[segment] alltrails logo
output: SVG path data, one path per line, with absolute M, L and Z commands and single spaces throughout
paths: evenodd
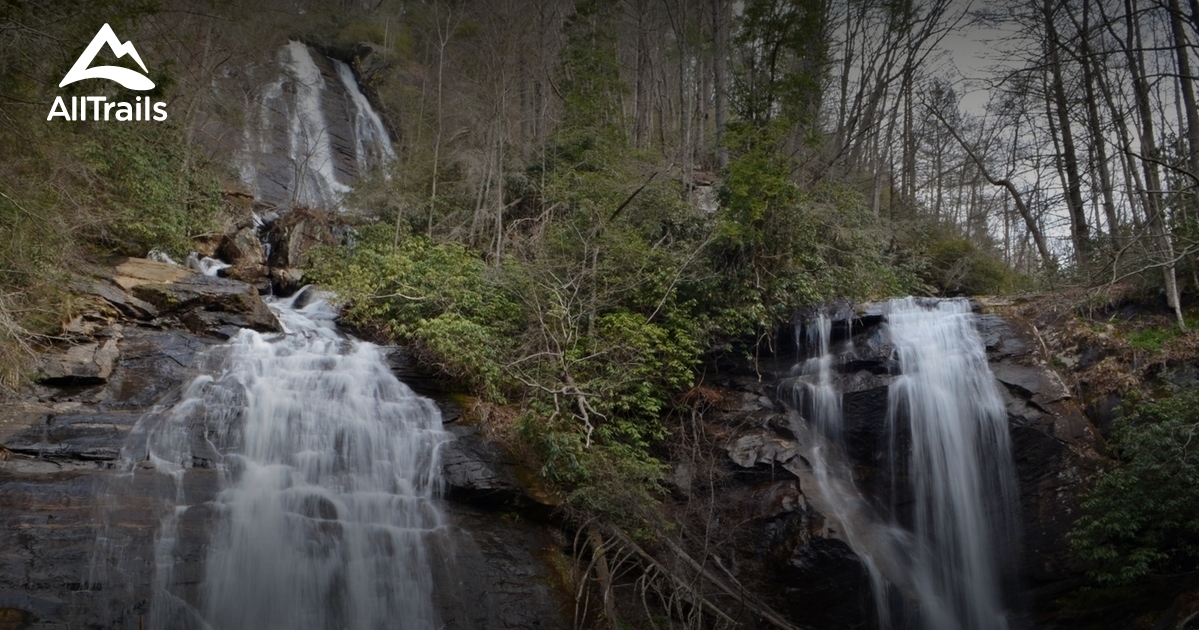
M 146 75 L 127 68 L 106 65 L 89 67 L 106 44 L 118 59 L 128 54 L 144 72 L 149 72 L 131 41 L 122 43 L 107 22 L 100 29 L 59 85 L 59 88 L 84 79 L 105 79 L 113 81 L 130 90 L 141 91 L 153 89 L 155 85 Z M 58 95 L 53 103 L 47 121 L 60 116 L 69 121 L 87 121 L 90 106 L 92 120 L 143 121 L 162 121 L 167 119 L 166 102 L 152 103 L 150 97 L 136 97 L 135 102 L 107 102 L 106 96 L 81 96 L 71 97 L 69 109 L 64 98 Z

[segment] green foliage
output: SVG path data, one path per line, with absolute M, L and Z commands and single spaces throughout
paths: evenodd
M 19 35 L 0 40 L 0 92 L 5 100 L 0 115 L 0 230 L 6 235 L 0 241 L 0 379 L 7 386 L 18 383 L 32 344 L 59 332 L 59 326 L 74 308 L 68 287 L 89 261 L 114 253 L 144 255 L 153 247 L 179 256 L 189 251 L 189 238 L 212 230 L 223 203 L 217 181 L 223 171 L 203 159 L 172 121 L 167 123 L 66 122 L 45 120 L 54 97 L 104 90 L 112 100 L 133 101 L 133 94 L 119 91 L 108 82 L 88 81 L 58 89 L 57 83 L 103 23 L 110 22 L 122 39 L 136 40 L 143 55 L 153 54 L 153 43 L 142 48 L 138 33 L 146 18 L 161 11 L 160 3 L 141 0 L 103 0 L 97 3 L 71 2 L 0 2 L 0 30 Z M 150 94 L 161 99 L 173 84 L 169 63 L 150 63 L 157 88 Z
M 1199 457 L 1194 446 L 1199 434 L 1199 390 L 1190 390 L 1156 403 L 1137 405 L 1129 416 L 1117 420 L 1109 444 L 1120 462 L 1101 476 L 1083 503 L 1084 514 L 1077 523 L 1071 539 L 1072 547 L 1079 557 L 1090 565 L 1090 576 L 1101 584 L 1129 584 L 1155 574 L 1192 571 L 1199 560 Z
M 993 295 L 1011 293 L 1032 288 L 1030 280 L 1010 269 L 995 252 L 981 246 L 973 240 L 965 237 L 955 226 L 928 221 L 919 225 L 916 240 L 912 245 L 923 264 L 920 273 L 923 280 L 943 294 Z
M 601 177 L 612 175 L 603 171 L 614 164 L 620 164 L 619 155 L 627 151 L 622 98 L 629 90 L 620 77 L 620 63 L 616 53 L 614 30 L 620 5 L 612 0 L 577 0 L 574 13 L 568 18 L 564 28 L 566 40 L 560 55 L 561 62 L 558 70 L 564 114 L 562 122 L 554 129 L 550 151 L 545 164 L 534 164 L 533 176 L 538 177 L 542 168 L 562 174 L 585 175 L 598 172 Z
M 1164 343 L 1177 335 L 1176 326 L 1175 329 L 1165 328 L 1149 328 L 1135 331 L 1128 335 L 1129 344 L 1135 349 L 1147 351 L 1156 351 L 1160 349 Z
M 83 161 L 96 175 L 99 186 L 94 198 L 97 203 L 109 209 L 111 218 L 99 236 L 102 241 L 127 254 L 141 256 L 151 249 L 158 249 L 177 256 L 187 255 L 192 238 L 215 231 L 215 219 L 221 208 L 220 189 L 212 167 L 184 141 L 177 129 L 167 124 L 143 125 L 97 125 L 84 138 L 81 152 Z
M 563 128 L 577 131 L 588 130 L 601 133 L 598 138 L 601 142 L 622 133 L 620 96 L 629 90 L 620 77 L 620 62 L 616 53 L 614 30 L 621 6 L 614 0 L 576 0 L 575 13 L 569 17 L 564 28 L 566 41 L 560 54 L 561 62 L 560 73 L 565 122 Z M 575 137 L 575 141 L 583 141 L 583 137 Z
M 427 359 L 451 375 L 471 384 L 481 395 L 502 402 L 504 383 L 501 377 L 500 359 L 511 354 L 512 334 L 520 328 L 520 312 L 477 255 L 460 244 L 435 244 L 423 237 L 405 238 L 397 247 L 392 247 L 393 235 L 387 227 L 378 224 L 365 229 L 356 247 L 344 249 L 325 248 L 314 253 L 315 262 L 309 274 L 314 281 L 334 288 L 347 303 L 346 318 L 360 325 L 382 325 L 395 340 L 416 344 L 427 353 Z
M 1182 334 L 1177 324 L 1165 327 L 1150 327 L 1130 332 L 1127 337 L 1130 346 L 1138 350 L 1153 352 L 1160 350 L 1164 345 L 1178 337 Z M 1188 329 L 1193 329 L 1199 324 L 1199 320 L 1188 319 L 1186 321 Z
M 820 106 L 822 81 L 828 62 L 827 5 L 819 0 L 753 0 L 746 3 L 741 19 L 738 41 L 741 49 L 740 63 L 735 66 L 735 88 L 731 96 L 732 103 L 744 121 L 759 128 L 780 120 L 782 128 L 811 123 Z
M 885 254 L 887 235 L 860 195 L 848 189 L 830 183 L 811 190 L 802 190 L 790 179 L 792 160 L 757 130 L 742 128 L 737 133 L 755 136 L 741 145 L 743 151 L 732 157 L 721 192 L 722 208 L 711 253 L 711 264 L 717 273 L 698 298 L 721 307 L 712 313 L 715 329 L 728 336 L 770 328 L 790 317 L 798 307 L 842 297 L 860 299 L 906 292 L 914 285 L 914 276 L 894 266 Z

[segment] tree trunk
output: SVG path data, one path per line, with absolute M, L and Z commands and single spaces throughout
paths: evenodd
M 1125 0 L 1125 18 L 1127 39 L 1123 45 L 1132 75 L 1136 106 L 1142 128 L 1141 149 L 1144 155 L 1142 162 L 1145 174 L 1146 217 L 1148 226 L 1157 246 L 1163 273 L 1164 287 L 1168 303 L 1174 312 L 1179 329 L 1186 331 L 1186 326 L 1180 304 L 1174 259 L 1173 245 L 1165 225 L 1161 196 L 1161 182 L 1155 161 L 1158 157 L 1148 85 L 1146 77 L 1139 26 L 1134 13 L 1134 0 Z
M 1188 50 L 1188 44 L 1178 0 L 1169 0 L 1169 8 L 1171 25 L 1179 72 L 1179 80 L 1186 119 L 1188 146 L 1189 153 L 1187 163 L 1188 168 L 1194 177 L 1199 177 L 1199 108 L 1197 108 Z
M 1083 70 L 1089 130 L 1096 157 L 1096 168 L 1099 179 L 1104 213 L 1108 224 L 1108 231 L 1113 250 L 1117 251 L 1123 247 L 1113 193 L 1113 186 L 1106 146 L 1106 136 L 1102 130 L 1097 97 L 1095 90 L 1095 65 L 1090 45 L 1090 2 L 1083 2 L 1081 34 L 1079 38 L 1079 52 L 1080 62 Z
M 725 146 L 725 131 L 728 121 L 728 68 L 727 61 L 729 50 L 728 44 L 729 22 L 729 3 L 725 0 L 711 0 L 713 37 L 714 41 L 713 76 L 716 153 L 718 168 L 723 169 L 728 166 L 728 152 Z
M 1086 270 L 1090 265 L 1091 242 L 1084 204 L 1082 197 L 1076 150 L 1072 133 L 1068 102 L 1063 81 L 1059 47 L 1060 43 L 1054 21 L 1053 0 L 1044 0 L 1042 5 L 1047 37 L 1048 61 L 1051 78 L 1051 97 L 1057 118 L 1061 141 L 1061 153 L 1064 172 L 1063 183 L 1066 189 L 1066 199 L 1071 222 L 1071 231 L 1076 261 L 1081 270 Z

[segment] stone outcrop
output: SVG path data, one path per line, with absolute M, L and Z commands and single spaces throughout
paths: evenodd
M 228 337 L 229 328 L 249 328 L 264 332 L 280 331 L 279 323 L 253 286 L 231 279 L 200 274 L 183 267 L 141 259 L 130 258 L 119 262 L 109 279 L 99 281 L 95 293 L 122 312 L 141 311 L 156 319 L 167 318 L 180 322 L 192 332 L 216 331 L 219 336 Z M 114 295 L 114 285 L 128 293 Z
M 119 353 L 116 338 L 70 346 L 65 352 L 43 355 L 37 380 L 47 383 L 81 384 L 107 381 L 112 372 Z
M 344 229 L 335 213 L 298 208 L 285 214 L 270 224 L 265 237 L 270 244 L 269 266 L 278 269 L 293 269 L 306 267 L 310 263 L 308 251 L 317 246 L 335 246 L 341 243 L 342 239 L 338 232 Z

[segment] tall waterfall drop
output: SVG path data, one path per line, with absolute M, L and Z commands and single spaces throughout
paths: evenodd
M 291 41 L 276 53 L 273 80 L 264 83 L 246 103 L 247 116 L 236 161 L 241 179 L 256 199 L 283 208 L 302 206 L 317 208 L 338 208 L 351 185 L 366 171 L 389 163 L 395 156 L 386 126 L 361 89 L 349 65 L 342 61 L 329 58 L 298 41 Z
M 1002 600 L 1002 554 L 1009 551 L 1014 532 L 1015 478 L 1004 405 L 987 362 L 984 343 L 974 327 L 970 305 L 967 300 L 946 300 L 927 304 L 913 298 L 891 301 L 887 322 L 902 372 L 893 384 L 888 405 L 892 433 L 908 432 L 893 438 L 893 444 L 909 438 L 911 453 L 904 465 L 915 499 L 913 524 L 917 542 L 912 573 L 926 629 L 1004 630 L 1009 627 Z
M 170 589 L 177 523 L 190 506 L 182 502 L 184 488 L 177 493 L 180 503 L 165 516 L 156 544 L 156 586 L 149 617 L 150 628 L 211 628 L 215 630 L 374 629 L 432 630 L 441 626 L 432 599 L 433 582 L 428 546 L 444 521 L 434 501 L 440 481 L 438 446 L 446 437 L 436 405 L 412 392 L 392 375 L 380 347 L 341 336 L 333 327 L 333 310 L 304 291 L 289 300 L 272 304 L 287 333 L 271 336 L 243 329 L 225 347 L 218 373 L 197 378 L 174 409 L 145 431 L 148 456 L 156 468 L 180 481 L 193 460 L 193 437 L 198 430 L 213 450 L 223 487 L 214 502 L 217 513 L 196 608 Z
M 812 504 L 834 521 L 839 536 L 857 553 L 871 579 L 879 628 L 942 630 L 1009 630 L 1010 622 L 1004 599 L 1011 555 L 1015 548 L 1017 495 L 1005 407 L 987 362 L 986 348 L 974 325 L 970 303 L 965 300 L 923 300 L 909 298 L 892 300 L 885 308 L 886 327 L 899 369 L 889 388 L 887 418 L 890 434 L 891 496 L 867 499 L 853 483 L 851 467 L 840 443 L 843 431 L 839 397 L 832 375 L 831 326 L 823 314 L 808 324 L 808 345 L 812 356 L 804 362 L 795 386 L 796 429 L 816 487 Z

